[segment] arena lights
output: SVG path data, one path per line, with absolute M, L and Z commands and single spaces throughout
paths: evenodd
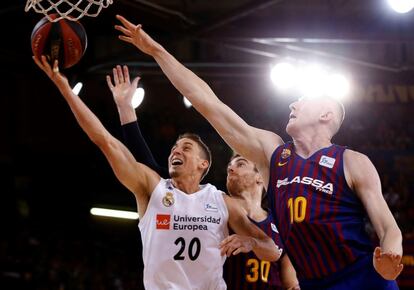
M 414 7 L 414 0 L 387 0 L 388 3 L 392 9 L 398 13 L 407 13 L 411 11 Z
M 83 86 L 84 85 L 80 82 L 79 82 L 73 87 L 72 92 L 77 95 L 78 95 L 81 90 Z
M 100 216 L 116 218 L 128 219 L 137 220 L 139 217 L 137 213 L 136 212 L 117 210 L 101 208 L 91 208 L 90 213 L 95 216 Z
M 292 64 L 283 62 L 277 64 L 272 68 L 271 73 L 271 79 L 272 81 L 279 89 L 284 90 L 291 88 L 294 85 L 295 81 L 296 70 L 294 66 Z
M 309 64 L 302 66 L 297 65 L 297 67 L 288 63 L 279 63 L 274 66 L 271 71 L 271 79 L 277 89 L 283 92 L 298 95 L 302 97 L 316 97 L 324 95 L 339 99 L 343 99 L 350 94 L 350 81 L 344 76 L 335 72 L 331 72 L 329 69 L 317 64 Z
M 188 108 L 192 107 L 192 105 L 190 101 L 185 97 L 183 95 L 183 102 L 186 108 Z
M 138 87 L 135 92 L 132 98 L 132 100 L 131 102 L 134 109 L 135 109 L 139 107 L 143 100 L 145 95 L 145 91 L 142 87 Z

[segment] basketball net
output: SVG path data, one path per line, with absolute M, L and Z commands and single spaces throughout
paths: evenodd
M 54 22 L 58 21 L 64 18 L 72 21 L 76 21 L 85 16 L 95 17 L 99 14 L 102 9 L 107 7 L 114 2 L 112 0 L 27 0 L 25 10 L 27 13 L 32 7 L 35 12 L 44 14 L 48 19 L 49 21 Z M 59 16 L 53 19 L 49 16 L 51 14 L 58 14 Z

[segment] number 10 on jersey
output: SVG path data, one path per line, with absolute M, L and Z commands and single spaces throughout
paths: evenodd
M 289 198 L 288 201 L 288 206 L 290 218 L 290 223 L 299 223 L 304 221 L 306 217 L 306 215 L 307 201 L 305 197 L 301 196 L 294 198 Z

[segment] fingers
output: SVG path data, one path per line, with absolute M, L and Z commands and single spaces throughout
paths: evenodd
M 139 76 L 135 78 L 134 77 L 133 84 L 132 82 L 133 87 L 137 88 L 138 86 L 138 82 L 139 84 L 140 77 Z
M 119 38 L 121 40 L 126 42 L 129 43 L 133 44 L 133 39 L 130 37 L 125 36 L 121 35 L 117 38 Z
M 116 66 L 117 74 L 119 79 L 119 83 L 124 83 L 125 79 L 124 81 L 124 77 L 122 69 L 120 65 L 118 65 Z
M 126 28 L 131 30 L 135 29 L 136 25 L 135 25 L 127 20 L 127 19 L 120 15 L 116 15 L 116 17 Z
M 126 83 L 130 83 L 130 79 L 128 66 L 124 65 L 123 68 L 123 73 L 124 79 Z
M 122 33 L 127 36 L 131 36 L 130 37 L 132 36 L 132 31 L 128 29 L 125 28 L 125 27 L 118 25 L 116 25 L 114 26 L 116 30 L 120 31 Z M 134 29 L 135 31 L 135 26 Z
M 106 78 L 107 83 L 110 90 L 113 90 L 114 89 L 114 85 L 112 83 L 111 79 L 109 75 L 107 75 Z
M 58 61 L 57 58 L 54 62 L 53 67 L 53 72 L 55 73 L 59 73 Z
M 117 67 L 113 68 L 113 74 L 114 82 L 115 86 L 119 85 L 119 79 L 118 72 L 116 68 Z
M 379 259 L 381 256 L 381 249 L 380 247 L 376 247 L 374 251 L 374 258 Z

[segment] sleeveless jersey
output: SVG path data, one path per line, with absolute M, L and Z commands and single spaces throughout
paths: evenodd
M 228 211 L 223 197 L 223 193 L 210 184 L 202 185 L 200 190 L 192 194 L 186 194 L 173 186 L 171 180 L 162 179 L 153 191 L 146 211 L 139 224 L 143 246 L 144 276 L 144 287 L 149 290 L 168 290 L 172 289 L 183 290 L 218 290 L 227 289 L 222 276 L 225 257 L 220 254 L 219 244 L 228 234 L 227 224 L 228 220 Z
M 271 289 L 275 290 L 282 289 L 280 278 L 280 260 L 277 262 L 262 261 L 257 258 L 253 251 L 247 253 L 243 253 L 227 258 L 224 267 L 224 278 L 227 284 L 228 289 L 235 290 L 262 290 Z M 249 219 L 265 232 L 268 236 L 272 238 L 279 247 L 283 249 L 277 229 L 273 221 L 272 215 L 269 214 L 267 218 L 259 223 L 251 219 Z
M 270 166 L 269 196 L 270 206 L 286 251 L 290 258 L 297 272 L 298 279 L 319 279 L 340 271 L 364 255 L 372 255 L 373 248 L 369 238 L 364 229 L 365 210 L 360 200 L 348 186 L 344 176 L 343 159 L 344 147 L 333 145 L 318 151 L 305 160 L 294 152 L 294 143 L 290 142 L 276 148 L 272 156 Z

